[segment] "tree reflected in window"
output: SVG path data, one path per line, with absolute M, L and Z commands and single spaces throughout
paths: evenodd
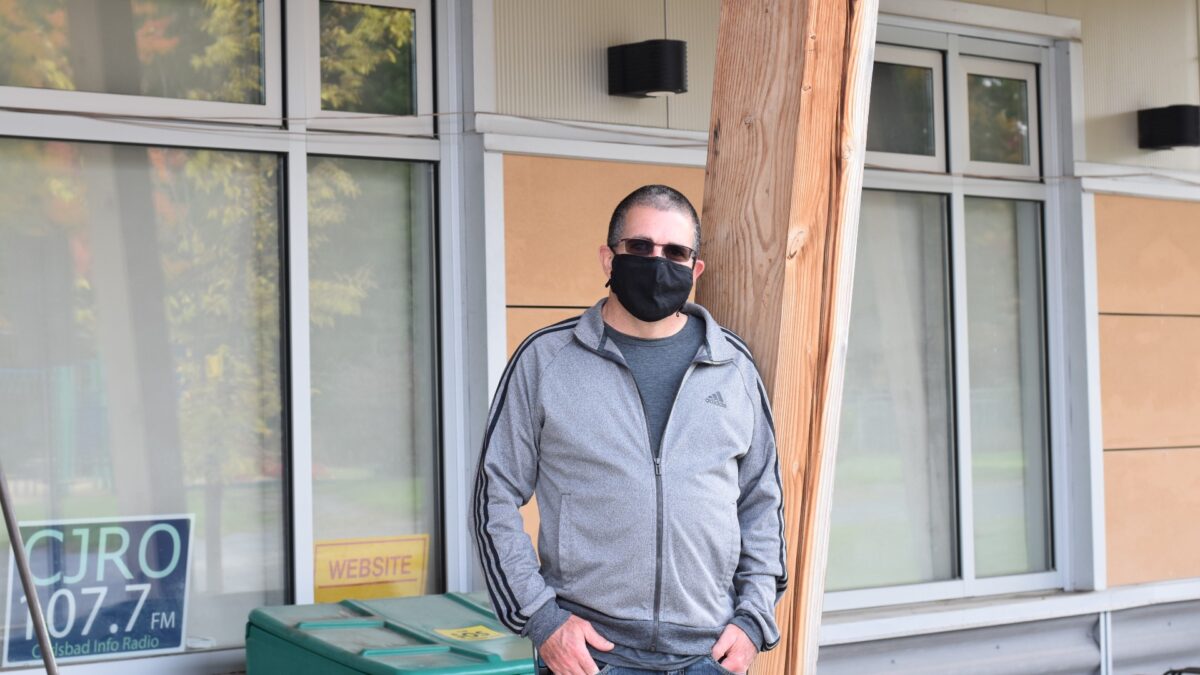
M 12 139 L 0 141 L 0 404 L 0 456 L 14 483 L 16 508 L 23 520 L 195 513 L 189 633 L 211 638 L 215 647 L 241 645 L 240 623 L 228 621 L 255 606 L 283 601 L 284 542 L 282 472 L 283 442 L 280 264 L 280 158 L 273 154 Z
M 184 99 L 259 104 L 264 102 L 262 18 L 263 5 L 261 0 L 12 0 L 0 4 L 0 85 Z
M 1026 80 L 971 74 L 968 78 L 968 93 L 970 152 L 971 160 L 1017 164 L 1029 164 L 1029 110 Z
M 414 10 L 409 10 L 348 3 L 323 1 L 320 5 L 320 40 L 321 106 L 322 110 L 395 115 L 411 115 L 416 113 L 416 79 L 414 67 Z

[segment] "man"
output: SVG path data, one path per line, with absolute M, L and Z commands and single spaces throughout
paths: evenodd
M 615 208 L 599 258 L 611 292 L 582 315 L 532 333 L 514 353 L 495 394 L 477 474 L 473 512 L 479 553 L 496 615 L 513 631 L 532 638 L 547 666 L 558 675 L 746 672 L 758 651 L 774 647 L 779 638 L 772 609 L 786 586 L 782 499 L 771 414 L 764 390 L 745 344 L 687 298 L 705 263 L 697 257 L 700 233 L 697 212 L 683 195 L 667 186 L 649 185 L 632 192 Z M 517 510 L 536 493 L 540 510 L 539 563 Z

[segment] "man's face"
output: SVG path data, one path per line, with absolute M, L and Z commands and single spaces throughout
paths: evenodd
M 690 249 L 695 247 L 693 222 L 685 215 L 675 210 L 661 210 L 648 206 L 635 206 L 627 212 L 621 239 L 637 238 L 646 239 L 660 245 L 673 244 L 681 245 Z M 600 247 L 599 252 L 600 260 L 605 277 L 611 276 L 614 255 L 627 253 L 625 244 L 621 243 L 616 248 L 616 253 L 606 245 Z M 687 264 L 693 268 L 693 282 L 700 276 L 704 268 L 704 261 L 697 259 Z M 664 254 L 661 248 L 656 248 L 653 255 L 662 257 Z

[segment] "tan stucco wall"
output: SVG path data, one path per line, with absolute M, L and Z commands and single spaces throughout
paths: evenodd
M 604 244 L 611 211 L 621 199 L 637 187 L 650 183 L 664 183 L 680 190 L 700 209 L 704 177 L 703 169 L 617 162 L 506 155 L 504 161 L 504 183 L 507 304 L 521 306 L 587 307 L 606 294 L 605 279 L 599 264 L 598 249 Z
M 1111 586 L 1200 576 L 1200 426 L 1200 203 L 1105 195 L 1095 196 L 1100 345 L 1102 420 L 1104 430 L 1108 579 Z

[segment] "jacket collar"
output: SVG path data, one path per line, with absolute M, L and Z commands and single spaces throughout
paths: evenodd
M 722 328 L 705 308 L 698 304 L 687 302 L 681 312 L 704 321 L 705 331 L 705 341 L 701 351 L 697 356 L 697 360 L 710 363 L 722 363 L 734 359 L 736 349 Z M 583 313 L 574 330 L 575 338 L 589 348 L 613 358 L 621 359 L 619 353 L 607 340 L 604 329 L 605 324 L 600 310 L 608 299 L 606 297 L 601 299 Z

